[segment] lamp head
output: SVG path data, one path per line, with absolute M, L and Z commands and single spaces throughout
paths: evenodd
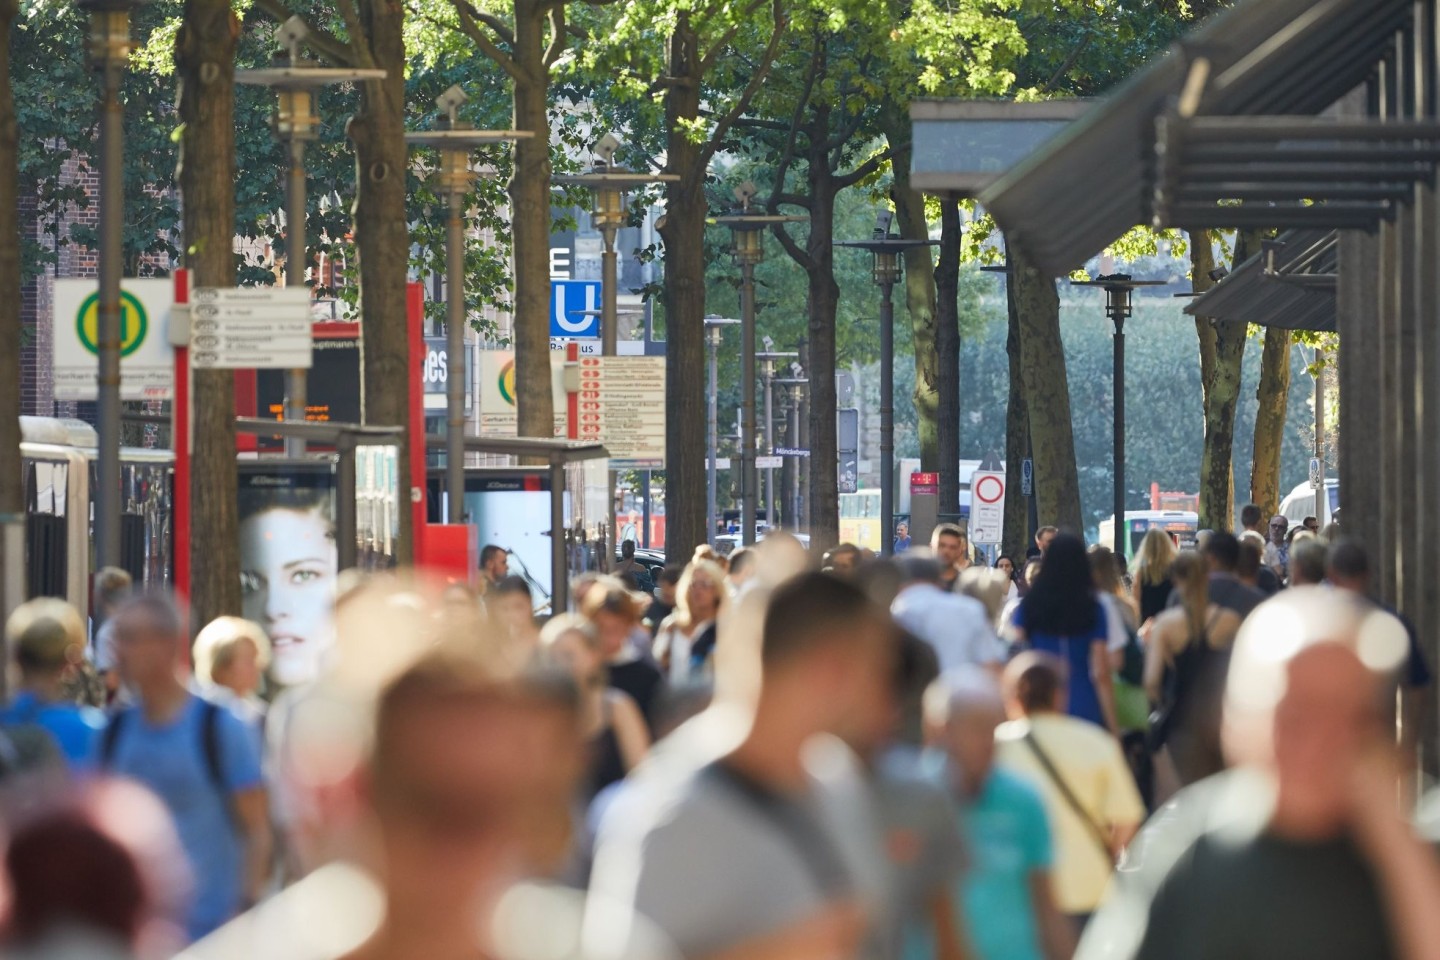
M 774 342 L 772 337 L 767 335 L 762 337 L 765 352 L 774 352 Z
M 453 129 L 458 119 L 458 112 L 461 106 L 467 102 L 468 98 L 463 89 L 457 84 L 450 87 L 441 94 L 436 100 L 437 107 L 446 114 Z
M 303 19 L 297 15 L 289 18 L 276 29 L 275 36 L 276 43 L 286 49 L 292 64 L 300 60 L 299 48 L 301 43 L 308 37 L 309 30 Z
M 613 133 L 607 133 L 597 142 L 593 149 L 593 153 L 606 167 L 613 166 L 614 157 L 621 145 L 619 138 Z
M 873 233 L 873 239 L 883 239 L 889 236 L 890 229 L 893 219 L 893 212 L 887 209 L 882 209 L 877 212 L 876 223 Z
M 758 189 L 753 181 L 747 180 L 735 188 L 733 192 L 742 209 L 748 209 L 751 201 L 755 199 L 758 195 Z

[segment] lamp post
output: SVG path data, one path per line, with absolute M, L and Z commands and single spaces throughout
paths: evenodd
M 906 239 L 890 234 L 893 212 L 883 209 L 877 216 L 876 226 L 870 240 L 840 242 L 835 245 L 866 250 L 873 255 L 873 280 L 881 290 L 880 320 L 881 356 L 881 395 L 880 404 L 881 426 L 881 486 L 882 554 L 888 556 L 893 553 L 894 519 L 893 355 L 893 288 L 901 277 L 900 254 L 912 248 L 932 245 L 934 241 Z
M 742 515 L 742 543 L 747 546 L 755 543 L 756 508 L 758 499 L 755 453 L 757 435 L 755 405 L 756 365 L 755 334 L 755 268 L 764 258 L 763 231 L 774 225 L 787 222 L 804 221 L 804 217 L 754 213 L 751 207 L 758 193 L 753 183 L 747 182 L 734 191 L 740 206 L 735 212 L 717 218 L 716 222 L 729 228 L 732 232 L 734 261 L 741 269 L 742 344 L 741 469 Z
M 1141 281 L 1124 274 L 1102 276 L 1093 281 L 1075 281 L 1073 286 L 1098 287 L 1106 292 L 1106 314 L 1114 323 L 1113 371 L 1114 436 L 1113 440 L 1114 500 L 1113 549 L 1116 557 L 1125 558 L 1128 554 L 1125 548 L 1125 503 L 1126 497 L 1125 474 L 1125 418 L 1124 321 L 1132 315 L 1132 291 L 1139 287 L 1165 285 L 1165 281 Z
M 715 543 L 717 523 L 717 481 L 718 433 L 718 350 L 721 344 L 724 327 L 742 323 L 739 319 L 725 318 L 715 315 L 708 315 L 703 319 L 709 356 L 708 377 L 708 424 L 707 501 L 707 543 Z
M 406 143 L 438 149 L 440 164 L 435 174 L 437 188 L 446 198 L 447 221 L 446 238 L 446 348 L 447 356 L 446 409 L 447 421 L 446 444 L 446 521 L 452 524 L 464 522 L 464 463 L 465 395 L 464 330 L 466 319 L 464 292 L 464 204 L 476 174 L 471 168 L 470 152 L 477 147 L 531 137 L 533 132 L 475 130 L 458 118 L 458 111 L 468 98 L 460 86 L 452 86 L 436 99 L 437 106 L 445 113 L 437 130 L 406 133 Z
M 287 286 L 304 287 L 306 279 L 306 173 L 304 164 L 305 142 L 316 139 L 319 120 L 315 108 L 316 91 L 324 86 L 364 79 L 383 79 L 386 71 L 377 69 L 324 68 L 301 57 L 300 48 L 309 31 L 303 20 L 295 15 L 276 29 L 276 41 L 287 50 L 288 66 L 262 69 L 244 69 L 235 71 L 235 81 L 240 84 L 270 87 L 277 91 L 277 106 L 272 118 L 272 132 L 287 146 L 285 282 Z M 307 411 L 307 370 L 300 368 L 285 371 L 284 419 L 305 420 Z M 297 456 L 305 453 L 305 440 L 292 435 L 284 440 L 287 455 Z
M 777 360 L 791 359 L 799 356 L 797 352 L 777 352 L 770 349 L 774 345 L 768 336 L 763 339 L 767 350 L 756 354 L 761 366 L 761 377 L 764 393 L 764 424 L 763 437 L 765 454 L 774 457 L 773 422 L 773 385 L 775 378 L 775 364 Z M 775 508 L 774 470 L 773 466 L 766 466 L 765 471 L 764 500 L 767 526 L 775 526 L 773 512 Z
M 120 101 L 120 86 L 131 48 L 129 14 L 138 4 L 130 0 L 84 0 L 78 5 L 90 15 L 87 51 L 90 65 L 101 77 L 99 131 L 99 281 L 96 336 L 97 358 L 97 486 L 94 521 L 97 567 L 118 565 L 121 557 L 120 541 L 121 487 L 119 452 L 120 443 L 122 314 L 121 289 L 123 270 L 123 107 Z
M 800 449 L 801 409 L 804 388 L 808 385 L 808 378 L 797 376 L 777 378 L 772 381 L 772 385 L 788 391 L 788 406 L 789 420 L 787 433 L 790 447 Z M 787 497 L 786 522 L 791 529 L 798 530 L 801 513 L 800 508 L 799 481 L 800 469 L 799 456 L 797 462 L 791 472 L 791 488 Z M 798 364 L 792 364 L 792 369 L 798 373 L 802 371 Z

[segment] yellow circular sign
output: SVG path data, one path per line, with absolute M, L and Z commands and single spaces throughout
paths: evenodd
M 145 310 L 139 299 L 129 292 L 122 291 L 120 328 L 121 356 L 129 356 L 142 345 L 148 332 L 148 318 Z M 82 303 L 78 311 L 76 321 L 77 334 L 82 345 L 89 353 L 98 354 L 99 335 L 98 330 L 98 294 L 91 294 Z

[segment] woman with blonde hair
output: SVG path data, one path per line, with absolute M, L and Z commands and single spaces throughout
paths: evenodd
M 570 674 L 579 688 L 581 733 L 589 747 L 590 766 L 581 784 L 587 801 L 611 784 L 622 779 L 644 759 L 651 742 L 644 718 L 635 701 L 626 693 L 608 685 L 607 668 L 599 634 L 593 622 L 577 614 L 561 614 L 548 621 L 540 634 L 541 654 L 543 661 Z
M 1172 591 L 1170 572 L 1178 552 L 1174 541 L 1170 535 L 1160 528 L 1152 527 L 1144 538 L 1132 566 L 1131 598 L 1142 625 L 1166 610 Z
M 258 694 L 262 679 L 271 662 L 271 643 L 265 631 L 256 622 L 233 616 L 220 616 L 208 623 L 196 637 L 192 653 L 195 677 L 208 698 L 229 708 L 243 719 L 258 728 L 265 717 L 267 706 Z
M 664 620 L 656 634 L 653 653 L 671 684 L 682 685 L 705 671 L 714 648 L 717 634 L 716 624 L 728 601 L 724 570 L 714 562 L 696 559 L 687 566 L 677 587 L 676 611 Z
M 1223 766 L 1219 743 L 1219 700 L 1228 653 L 1241 623 L 1239 615 L 1212 602 L 1209 596 L 1209 567 L 1204 555 L 1189 551 L 1178 556 L 1172 566 L 1172 577 L 1182 605 L 1163 612 L 1150 626 L 1143 684 L 1155 710 L 1151 718 L 1150 747 L 1158 753 L 1163 747 L 1181 787 L 1219 771 Z

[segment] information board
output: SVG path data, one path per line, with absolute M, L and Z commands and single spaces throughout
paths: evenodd
M 663 357 L 582 357 L 579 362 L 580 386 L 578 401 L 578 439 L 603 442 L 610 453 L 610 469 L 664 469 L 666 412 L 665 407 L 665 362 Z
M 198 288 L 192 293 L 190 354 L 192 366 L 198 369 L 299 369 L 312 367 L 311 294 L 309 288 L 279 287 Z
M 121 398 L 127 400 L 170 400 L 173 393 L 173 350 L 167 338 L 175 283 L 172 279 L 124 279 L 121 289 Z M 54 398 L 58 400 L 95 400 L 97 396 L 98 348 L 98 281 L 94 279 L 56 279 L 53 286 L 53 348 L 52 353 Z

